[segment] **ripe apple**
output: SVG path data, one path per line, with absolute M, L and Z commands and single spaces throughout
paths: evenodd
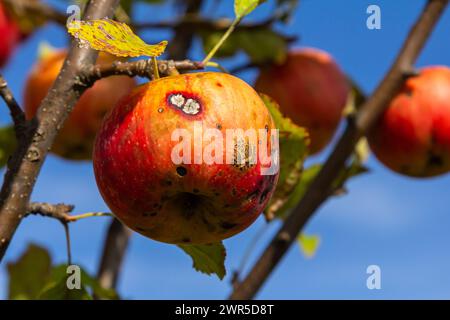
M 262 69 L 255 83 L 256 90 L 269 95 L 279 103 L 281 111 L 298 125 L 308 129 L 311 139 L 310 154 L 314 154 L 322 150 L 331 140 L 342 117 L 342 113 L 345 106 L 350 89 L 347 79 L 333 59 L 328 53 L 312 48 L 294 50 L 288 53 L 286 60 L 280 65 L 272 65 Z
M 20 40 L 21 34 L 20 36 L 20 31 L 16 23 L 8 17 L 5 9 L 0 2 L 0 67 L 4 66 L 18 44 Z
M 88 160 L 92 158 L 92 150 L 95 137 L 104 116 L 118 101 L 129 93 L 136 85 L 135 80 L 126 76 L 114 76 L 99 80 L 90 88 L 84 92 L 58 134 L 52 147 L 52 152 L 64 158 L 74 160 Z M 24 102 L 26 115 L 29 120 L 34 116 L 38 108 L 57 76 L 61 68 L 67 53 L 66 50 L 57 50 L 45 49 L 39 60 L 33 68 L 26 82 L 24 93 Z M 99 56 L 97 63 L 104 64 L 111 64 L 116 58 L 113 56 L 102 53 Z
M 439 175 L 450 171 L 450 68 L 443 66 L 432 66 L 421 69 L 418 75 L 407 79 L 402 88 L 390 103 L 388 107 L 368 136 L 370 146 L 375 155 L 384 165 L 398 173 L 415 177 L 429 177 Z
M 233 76 L 221 73 L 206 72 L 184 74 L 159 79 L 138 87 L 106 116 L 95 142 L 93 160 L 95 176 L 102 196 L 116 217 L 133 230 L 155 240 L 178 244 L 197 244 L 212 243 L 232 236 L 247 228 L 261 213 L 272 195 L 278 179 L 278 169 L 272 174 L 262 174 L 265 163 L 259 158 L 250 162 L 253 147 L 272 149 L 275 144 L 271 138 L 263 139 L 258 134 L 258 140 L 242 139 L 228 134 L 234 130 L 271 133 L 275 126 L 271 116 L 260 97 L 248 84 Z M 182 154 L 183 158 L 181 164 L 175 156 Z M 216 134 L 207 137 L 207 132 Z M 211 161 L 210 156 L 220 161 Z M 271 157 L 272 165 L 277 160 Z M 239 151 L 243 157 L 237 158 Z M 178 147 L 183 146 L 182 153 Z

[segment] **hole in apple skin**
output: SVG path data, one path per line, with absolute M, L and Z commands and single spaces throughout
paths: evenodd
M 177 174 L 182 177 L 186 175 L 187 174 L 187 170 L 186 168 L 182 166 L 178 166 L 176 169 Z

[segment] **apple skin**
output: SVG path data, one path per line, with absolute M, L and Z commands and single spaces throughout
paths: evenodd
M 20 41 L 21 37 L 20 31 L 16 23 L 8 17 L 5 9 L 0 2 L 0 67 L 3 67 L 7 62 L 9 58 Z
M 443 66 L 431 66 L 419 70 L 419 75 L 408 78 L 399 92 L 393 99 L 368 136 L 371 149 L 379 161 L 389 168 L 398 173 L 413 177 L 430 177 L 440 175 L 450 171 L 450 68 Z
M 323 51 L 312 48 L 290 50 L 285 61 L 280 65 L 271 65 L 262 69 L 255 83 L 255 87 L 258 92 L 262 92 L 270 96 L 280 104 L 281 111 L 298 125 L 308 129 L 311 139 L 310 154 L 315 154 L 321 151 L 331 140 L 342 117 L 342 112 L 345 107 L 350 90 L 346 77 L 330 55 Z
M 95 84 L 84 92 L 58 134 L 52 147 L 51 152 L 66 159 L 73 160 L 88 160 L 92 159 L 92 152 L 95 136 L 100 126 L 104 116 L 119 100 L 127 95 L 136 85 L 136 81 L 126 76 L 112 76 L 95 82 Z M 25 85 L 24 94 L 24 101 L 25 111 L 27 119 L 31 119 L 35 115 L 37 110 L 60 71 L 67 53 L 67 50 L 57 50 L 46 54 L 36 63 L 28 77 Z M 110 64 L 118 58 L 107 54 L 100 53 L 97 63 L 102 64 Z
M 96 139 L 93 160 L 95 176 L 100 191 L 106 203 L 118 219 L 135 231 L 154 240 L 176 244 L 200 244 L 213 243 L 232 236 L 246 229 L 261 213 L 272 195 L 278 179 L 279 172 L 273 175 L 260 175 L 261 163 L 258 157 L 256 164 L 243 169 L 227 163 L 175 164 L 171 158 L 171 153 L 178 141 L 171 140 L 174 129 L 184 128 L 194 136 L 193 122 L 201 123 L 204 128 L 216 128 L 225 135 L 226 129 L 276 129 L 273 120 L 260 97 L 248 84 L 237 78 L 227 74 L 211 72 L 178 75 L 159 79 L 136 88 L 128 98 L 121 101 L 105 119 Z M 200 112 L 194 115 L 185 113 L 170 104 L 169 99 L 174 93 L 197 100 L 201 107 Z M 271 148 L 271 140 L 268 139 L 267 148 Z M 207 145 L 205 140 L 203 148 Z

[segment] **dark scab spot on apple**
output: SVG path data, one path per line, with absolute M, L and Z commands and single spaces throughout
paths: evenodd
M 147 231 L 143 228 L 136 226 L 136 228 L 135 226 L 136 230 L 143 232 Z
M 217 124 L 216 127 L 219 131 L 220 130 L 222 129 L 222 125 L 221 124 Z
M 182 239 L 181 242 L 186 243 L 190 243 L 191 241 L 191 239 L 187 237 L 186 237 Z
M 206 226 L 208 231 L 211 232 L 215 231 L 216 228 L 202 215 L 201 219 L 202 221 Z
M 259 202 L 261 204 L 265 201 L 267 197 L 270 192 L 270 188 L 266 188 L 268 189 L 265 189 L 261 195 Z
M 237 224 L 235 223 L 225 222 L 225 221 L 221 223 L 221 227 L 224 229 L 228 230 L 233 228 L 237 226 Z
M 257 189 L 255 190 L 247 196 L 247 199 L 251 201 L 252 200 L 258 196 L 259 192 L 259 190 Z
M 176 169 L 177 174 L 182 177 L 186 175 L 187 174 L 187 170 L 186 168 L 182 166 L 178 166 Z
M 163 113 L 164 112 L 164 108 L 159 108 L 158 111 L 158 113 Z
M 157 212 L 151 212 L 149 213 L 147 212 L 142 214 L 144 215 L 142 216 L 147 217 L 153 217 L 157 215 Z
M 215 84 L 219 87 L 223 87 L 223 85 L 219 82 L 218 82 Z
M 428 154 L 427 165 L 429 167 L 440 167 L 444 165 L 444 162 L 441 156 L 437 155 L 430 151 Z
M 167 179 L 168 180 L 163 180 L 161 183 L 161 185 L 167 187 L 172 185 L 172 181 Z

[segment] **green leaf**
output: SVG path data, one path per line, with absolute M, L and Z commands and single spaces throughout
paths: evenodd
M 262 28 L 256 28 L 251 30 L 239 29 L 232 33 L 219 49 L 215 55 L 216 58 L 221 58 L 230 57 L 241 51 L 245 52 L 250 59 L 252 63 L 259 64 L 270 62 L 280 63 L 285 60 L 287 52 L 287 43 L 284 37 L 280 34 L 269 28 L 264 27 Z M 223 34 L 221 31 L 209 31 L 203 30 L 200 34 L 203 41 L 203 48 L 205 53 L 210 52 L 213 47 L 218 43 Z
M 297 241 L 299 245 L 302 252 L 306 258 L 312 258 L 316 253 L 320 244 L 320 237 L 317 235 L 309 235 L 302 233 L 297 237 Z
M 277 187 L 266 209 L 266 215 L 272 217 L 283 213 L 280 209 L 284 208 L 291 198 L 296 187 L 301 178 L 302 174 L 303 163 L 308 153 L 308 147 L 310 142 L 307 130 L 296 125 L 288 118 L 283 117 L 276 102 L 266 95 L 261 94 L 262 99 L 266 105 L 274 120 L 276 126 L 279 130 L 280 154 L 280 174 Z
M 267 62 L 280 63 L 286 59 L 287 51 L 287 44 L 284 37 L 269 28 L 260 28 L 253 30 L 241 31 L 236 33 L 239 45 L 249 57 L 254 64 L 262 64 Z
M 235 0 L 234 5 L 234 7 L 235 15 L 237 19 L 241 19 L 252 12 L 255 8 L 264 2 L 266 2 L 266 0 Z
M 8 299 L 35 299 L 46 282 L 50 275 L 51 267 L 51 259 L 48 251 L 44 248 L 34 244 L 30 244 L 26 250 L 16 262 L 10 263 L 7 266 L 9 277 L 9 288 Z
M 41 291 L 38 298 L 44 300 L 92 300 L 92 294 L 101 299 L 111 299 L 115 300 L 120 298 L 114 289 L 106 289 L 100 286 L 98 280 L 90 275 L 82 268 L 80 268 L 81 289 L 69 289 L 67 286 L 67 281 L 69 274 L 67 274 L 67 265 L 64 264 L 53 267 L 50 279 Z
M 15 150 L 17 146 L 17 142 L 15 134 L 15 131 L 13 126 L 8 126 L 6 127 L 0 128 L 0 168 L 1 168 L 6 165 L 7 162 L 9 158 Z
M 204 245 L 177 245 L 193 259 L 193 265 L 194 269 L 203 273 L 210 275 L 214 273 L 222 280 L 226 273 L 224 262 L 226 257 L 226 250 L 222 242 L 217 243 Z
M 68 27 L 68 32 L 79 40 L 80 46 L 88 46 L 93 49 L 105 52 L 122 57 L 136 57 L 143 56 L 158 57 L 164 52 L 167 45 L 167 40 L 154 45 L 149 45 L 136 35 L 127 24 L 118 22 L 110 19 L 99 19 L 101 20 L 75 21 Z
M 103 288 L 95 277 L 90 276 L 87 272 L 82 269 L 81 268 L 82 280 L 82 284 L 91 289 L 94 295 L 99 298 L 104 299 L 112 300 L 116 300 L 120 299 L 119 295 L 117 293 L 114 289 L 111 289 Z

